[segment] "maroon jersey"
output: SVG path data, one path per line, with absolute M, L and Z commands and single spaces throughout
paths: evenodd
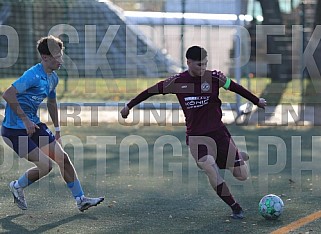
M 128 107 L 131 108 L 150 97 L 156 94 L 166 94 L 171 93 L 176 95 L 185 115 L 186 131 L 187 135 L 202 135 L 216 130 L 223 126 L 222 118 L 221 101 L 219 98 L 219 80 L 216 71 L 208 71 L 208 69 L 202 77 L 192 77 L 187 71 L 173 76 L 165 80 L 160 82 L 144 91 L 128 103 Z M 230 90 L 238 93 L 256 104 L 258 103 L 258 98 L 242 87 L 232 81 L 231 83 Z

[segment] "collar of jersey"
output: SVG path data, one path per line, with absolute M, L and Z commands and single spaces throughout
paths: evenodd
M 45 71 L 43 66 L 42 63 L 38 63 L 38 69 L 41 73 L 41 77 L 45 78 L 46 79 L 51 75 L 48 75 Z

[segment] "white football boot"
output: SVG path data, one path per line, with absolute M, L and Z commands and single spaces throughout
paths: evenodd
M 14 198 L 14 202 L 20 209 L 25 210 L 27 209 L 27 205 L 24 194 L 23 189 L 24 188 L 15 188 L 14 184 L 18 181 L 13 181 L 9 183 L 9 188 L 12 193 Z
M 78 209 L 82 212 L 93 206 L 96 206 L 101 203 L 104 199 L 104 197 L 94 198 L 90 198 L 83 196 L 76 198 L 76 202 Z

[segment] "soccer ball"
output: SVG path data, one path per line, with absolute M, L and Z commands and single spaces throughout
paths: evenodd
M 259 205 L 259 212 L 265 219 L 274 220 L 278 218 L 282 214 L 284 206 L 284 204 L 282 200 L 279 196 L 272 194 L 268 194 L 270 195 L 266 195 L 260 200 Z

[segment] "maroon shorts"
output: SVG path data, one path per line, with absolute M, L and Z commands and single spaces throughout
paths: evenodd
M 187 144 L 189 145 L 192 156 L 197 160 L 198 160 L 207 155 L 213 156 L 217 164 L 220 169 L 225 169 L 231 167 L 236 167 L 244 164 L 243 160 L 239 153 L 239 151 L 228 130 L 225 126 L 224 126 L 213 132 L 208 133 L 201 136 L 188 136 L 187 140 Z

